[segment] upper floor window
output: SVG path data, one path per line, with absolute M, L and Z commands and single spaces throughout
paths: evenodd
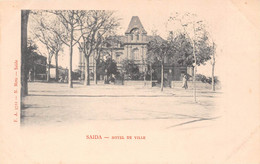
M 131 39 L 132 41 L 135 37 L 137 41 L 138 39 L 139 41 L 139 29 L 137 28 L 133 28 L 135 29 L 132 29 L 130 33 L 131 33 Z
M 140 60 L 139 50 L 140 49 L 136 48 L 134 50 L 133 48 L 132 55 L 132 60 Z

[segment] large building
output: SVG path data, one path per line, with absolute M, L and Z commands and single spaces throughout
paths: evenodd
M 120 35 L 114 36 L 112 38 L 113 42 L 105 47 L 104 49 L 106 50 L 104 56 L 108 55 L 114 60 L 117 62 L 118 69 L 121 69 L 121 61 L 125 59 L 127 59 L 134 60 L 137 65 L 138 63 L 140 72 L 144 72 L 147 67 L 146 63 L 145 65 L 145 60 L 147 56 L 147 44 L 153 39 L 159 39 L 164 40 L 159 36 L 155 36 L 147 35 L 147 33 L 142 24 L 138 16 L 133 16 L 124 35 Z M 182 74 L 187 73 L 187 67 L 173 67 L 167 66 L 167 60 L 166 63 L 165 72 L 168 73 L 170 68 L 172 70 L 173 80 L 180 80 L 182 75 Z M 80 53 L 79 68 L 84 73 L 85 61 L 82 53 Z M 90 72 L 93 73 L 94 67 L 94 60 L 92 56 L 90 56 Z

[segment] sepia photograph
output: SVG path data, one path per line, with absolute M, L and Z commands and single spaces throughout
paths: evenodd
M 139 16 L 129 16 L 130 20 L 123 18 L 119 11 L 101 10 L 45 10 L 34 11 L 22 10 L 22 25 L 27 23 L 27 39 L 22 35 L 22 41 L 27 42 L 27 46 L 22 51 L 26 50 L 25 59 L 22 54 L 21 87 L 21 125 L 39 124 L 37 125 L 71 123 L 71 121 L 106 120 L 161 120 L 170 120 L 174 121 L 168 128 L 172 128 L 199 121 L 211 122 L 221 116 L 216 113 L 215 102 L 222 94 L 220 81 L 215 74 L 215 59 L 217 46 L 211 33 L 207 27 L 207 23 L 194 14 L 188 13 L 181 14 L 176 12 L 163 20 L 167 20 L 163 25 L 156 28 L 155 23 L 150 20 L 154 27 L 150 27 L 148 33 L 140 20 Z M 210 70 L 197 72 L 197 67 L 202 66 Z M 119 24 L 123 21 L 129 21 L 126 28 Z

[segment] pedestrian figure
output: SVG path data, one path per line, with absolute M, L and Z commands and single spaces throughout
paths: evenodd
M 173 81 L 172 71 L 173 70 L 169 69 L 168 78 L 167 76 L 168 85 L 171 89 L 172 87 L 172 79 Z
M 188 77 L 186 73 L 183 77 L 183 84 L 182 88 L 183 88 L 187 89 L 188 87 L 188 83 L 187 85 Z
M 108 80 L 107 69 L 105 69 L 104 82 L 104 84 L 108 84 Z
M 65 75 L 64 82 L 67 83 L 68 81 L 68 77 L 69 76 Z
M 31 82 L 32 80 L 32 69 L 30 69 L 29 72 L 29 76 L 28 79 L 29 77 L 28 81 Z
M 63 84 L 64 80 L 64 75 L 62 74 L 59 79 L 59 82 L 62 82 Z

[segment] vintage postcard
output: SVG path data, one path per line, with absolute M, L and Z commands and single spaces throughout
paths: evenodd
M 184 164 L 188 163 L 199 164 L 203 163 L 208 164 L 216 163 L 231 164 L 245 163 L 256 164 L 260 163 L 260 55 L 260 2 L 256 0 L 209 0 L 146 0 L 142 1 L 132 0 L 121 1 L 117 0 L 51 1 L 10 1 L 2 0 L 0 4 L 0 93 L 1 97 L 0 116 L 0 164 L 147 164 L 170 163 Z

